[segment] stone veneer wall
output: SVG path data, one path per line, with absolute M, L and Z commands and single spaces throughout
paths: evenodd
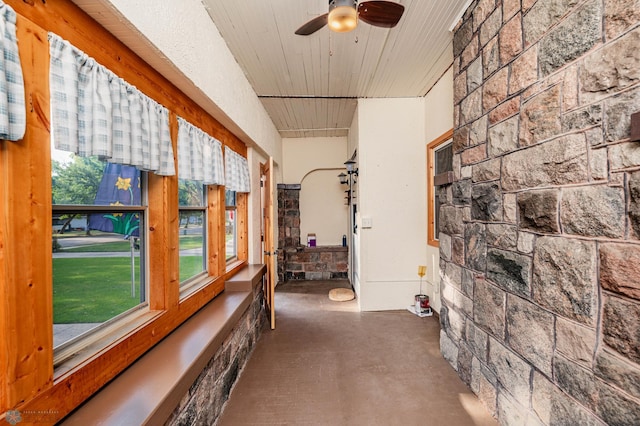
M 278 263 L 278 282 L 284 282 L 286 279 L 286 248 L 296 248 L 300 246 L 300 217 L 299 200 L 301 184 L 278 184 L 277 188 L 278 222 L 279 229 L 278 240 L 278 253 L 277 257 Z
M 441 350 L 444 356 L 502 424 L 511 425 L 571 424 L 582 425 L 640 425 L 640 142 L 630 142 L 630 115 L 640 109 L 640 0 L 476 0 L 469 8 L 454 32 L 454 85 L 455 99 L 454 166 L 455 182 L 439 190 L 443 202 L 440 240 L 442 308 Z
M 286 248 L 285 280 L 321 280 L 344 279 L 348 279 L 348 248 L 339 246 L 302 247 Z
M 198 377 L 165 424 L 170 425 L 213 425 L 221 413 L 224 405 L 228 398 L 232 388 L 235 383 L 266 323 L 265 311 L 262 307 L 264 293 L 262 285 L 257 285 L 254 289 L 253 300 L 237 324 Z

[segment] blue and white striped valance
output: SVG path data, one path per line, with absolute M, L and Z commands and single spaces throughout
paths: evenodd
M 175 176 L 175 168 L 167 109 L 151 99 L 57 35 L 49 33 L 51 59 L 50 80 L 53 137 L 56 149 L 73 152 L 81 156 L 99 156 L 113 163 L 135 166 L 142 170 L 152 171 L 160 175 Z
M 251 186 L 249 168 L 247 159 L 229 148 L 225 146 L 225 159 L 226 189 L 233 191 L 246 193 L 250 192 Z
M 26 130 L 26 118 L 24 84 L 17 43 L 16 30 L 16 12 L 10 7 L 0 0 L 0 45 L 2 49 L 2 55 L 0 55 L 0 139 L 16 141 L 23 138 Z
M 225 180 L 222 150 L 222 145 L 219 141 L 180 117 L 178 117 L 178 178 L 183 179 L 200 181 L 204 184 L 209 185 L 224 185 Z

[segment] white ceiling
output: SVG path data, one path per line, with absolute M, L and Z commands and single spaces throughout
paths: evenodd
M 361 21 L 355 31 L 348 33 L 334 33 L 325 28 L 309 36 L 300 36 L 293 34 L 302 24 L 328 11 L 328 0 L 202 0 L 205 7 L 283 137 L 346 136 L 355 112 L 357 98 L 398 97 L 420 97 L 425 95 L 452 63 L 452 34 L 449 30 L 464 11 L 470 0 L 395 0 L 405 6 L 404 14 L 396 27 L 389 29 L 371 26 Z M 73 0 L 82 8 L 99 21 L 103 21 L 91 0 Z

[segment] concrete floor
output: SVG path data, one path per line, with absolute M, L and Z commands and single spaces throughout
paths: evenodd
M 495 421 L 439 353 L 439 324 L 436 317 L 420 318 L 406 311 L 358 313 L 357 301 L 335 302 L 329 300 L 328 293 L 331 288 L 349 286 L 347 282 L 325 281 L 305 281 L 280 284 L 276 292 L 276 331 L 265 330 L 233 390 L 217 425 L 222 426 L 258 425 L 497 425 Z

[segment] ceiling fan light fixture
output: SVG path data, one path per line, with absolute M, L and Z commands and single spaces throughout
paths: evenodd
M 336 32 L 348 32 L 354 30 L 357 26 L 358 17 L 356 7 L 357 2 L 353 0 L 330 0 L 330 10 L 328 16 L 328 25 L 330 29 Z

